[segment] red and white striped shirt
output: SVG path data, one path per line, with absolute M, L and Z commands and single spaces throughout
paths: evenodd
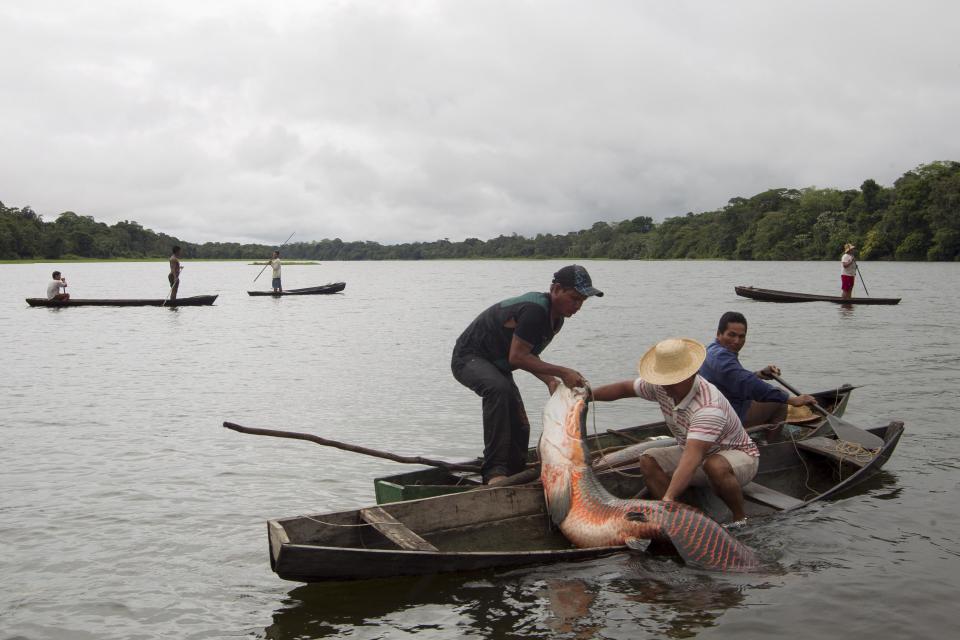
M 665 420 L 680 447 L 684 447 L 688 438 L 713 443 L 707 455 L 711 455 L 721 450 L 740 450 L 754 457 L 759 457 L 759 451 L 747 433 L 733 408 L 717 387 L 698 374 L 689 393 L 677 405 L 662 386 L 651 384 L 638 377 L 634 382 L 634 390 L 638 397 L 658 402 Z

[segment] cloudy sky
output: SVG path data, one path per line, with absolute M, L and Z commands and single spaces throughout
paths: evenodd
M 50 221 L 67 209 L 109 223 L 129 219 L 189 241 L 280 242 L 294 230 L 301 241 L 337 238 L 387 243 L 566 232 L 641 215 L 662 218 L 720 208 L 733 196 L 749 196 L 771 187 L 858 187 L 866 177 L 888 186 L 905 171 L 932 160 L 960 160 L 960 3 L 950 0 L 745 1 L 483 0 L 134 1 L 4 0 L 0 5 L 0 201 L 9 206 L 30 206 Z

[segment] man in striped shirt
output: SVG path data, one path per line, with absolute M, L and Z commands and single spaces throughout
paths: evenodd
M 673 446 L 649 449 L 642 454 L 639 463 L 652 496 L 666 501 L 675 501 L 689 485 L 710 486 L 732 511 L 734 521 L 741 522 L 746 518 L 742 488 L 752 480 L 758 470 L 759 452 L 731 405 L 717 388 L 697 373 L 705 358 L 705 347 L 697 341 L 686 338 L 671 338 L 659 342 L 644 355 L 639 364 L 639 378 L 605 385 L 592 390 L 593 401 L 610 401 L 628 397 L 639 397 L 658 403 L 665 420 L 677 443 Z

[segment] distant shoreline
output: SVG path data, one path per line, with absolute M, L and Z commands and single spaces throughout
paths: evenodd
M 74 258 L 36 259 L 0 260 L 0 264 L 25 264 L 80 263 L 99 263 L 110 262 L 125 263 L 148 262 L 157 262 L 166 263 L 170 259 L 166 257 L 150 258 L 88 258 L 76 257 Z M 241 258 L 234 259 L 224 258 L 182 258 L 184 263 L 201 262 L 235 262 L 259 266 L 267 264 L 266 262 L 251 262 L 247 259 Z M 321 265 L 320 261 L 283 261 L 283 266 L 294 265 L 300 266 Z

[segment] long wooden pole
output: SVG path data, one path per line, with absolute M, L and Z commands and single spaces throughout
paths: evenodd
M 293 236 L 296 232 L 292 232 L 284 242 L 277 250 L 282 249 Z M 254 279 L 254 283 L 260 276 L 265 270 L 267 266 L 271 263 L 268 261 Z
M 859 263 L 855 262 L 857 274 L 858 274 L 861 284 L 866 292 L 868 297 L 870 296 L 869 292 L 866 286 L 861 272 L 859 268 Z
M 325 446 L 408 464 L 419 464 L 455 470 L 477 472 L 481 468 L 477 465 L 453 463 L 431 459 L 419 456 L 405 456 L 340 442 L 305 433 L 259 428 L 247 427 L 230 422 L 224 422 L 223 427 L 242 433 L 305 440 Z

